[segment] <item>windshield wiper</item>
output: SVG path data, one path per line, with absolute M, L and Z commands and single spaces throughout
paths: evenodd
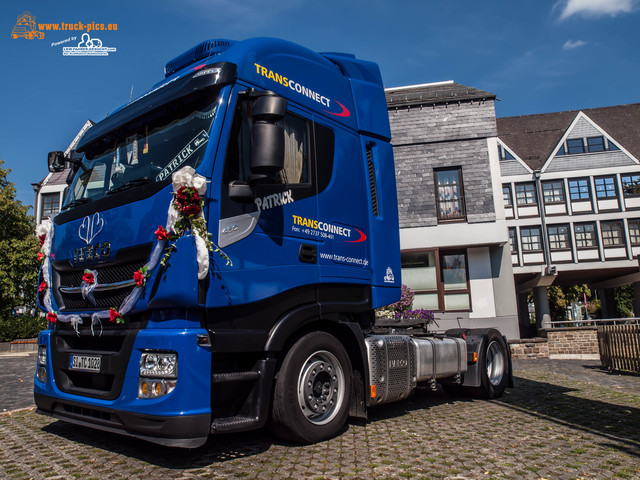
M 90 198 L 80 198 L 71 202 L 63 207 L 62 208 L 63 211 L 80 205 L 85 204 L 93 200 Z
M 152 180 L 145 176 L 136 179 L 130 180 L 119 186 L 111 189 L 104 194 L 109 195 L 133 188 L 142 185 L 146 184 L 151 182 Z

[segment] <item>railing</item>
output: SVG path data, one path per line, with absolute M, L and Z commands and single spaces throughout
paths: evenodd
M 640 373 L 640 324 L 636 318 L 635 323 L 619 324 L 602 324 L 597 326 L 598 339 L 600 355 L 603 367 L 614 370 L 622 370 Z
M 600 319 L 565 320 L 559 321 L 550 321 L 545 323 L 552 329 L 554 328 L 577 327 L 582 327 L 606 325 L 633 325 L 640 326 L 640 318 L 633 317 L 635 318 L 622 318 Z

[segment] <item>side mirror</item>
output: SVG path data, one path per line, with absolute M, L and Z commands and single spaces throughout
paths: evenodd
M 66 159 L 64 155 L 64 152 L 60 151 L 53 151 L 48 153 L 48 168 L 51 173 L 61 172 L 65 169 L 66 163 Z
M 275 124 L 285 116 L 287 100 L 270 92 L 265 92 L 256 98 L 252 110 L 253 125 L 251 135 L 251 159 L 250 166 L 254 179 L 262 178 L 284 169 L 284 130 Z

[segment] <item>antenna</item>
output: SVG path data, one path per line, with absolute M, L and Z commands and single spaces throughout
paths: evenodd
M 133 85 L 132 83 L 131 88 L 129 102 L 129 104 L 132 100 L 133 90 Z

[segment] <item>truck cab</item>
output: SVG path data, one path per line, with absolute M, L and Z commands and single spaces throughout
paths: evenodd
M 74 166 L 62 209 L 44 234 L 40 305 L 52 322 L 40 335 L 34 398 L 39 411 L 72 422 L 172 446 L 196 447 L 211 434 L 260 428 L 271 418 L 276 432 L 299 441 L 316 441 L 337 434 L 349 415 L 364 416 L 371 395 L 364 335 L 373 328 L 374 309 L 396 301 L 400 295 L 399 239 L 394 168 L 385 98 L 378 65 L 338 53 L 320 54 L 283 40 L 260 38 L 236 42 L 223 39 L 207 40 L 166 63 L 165 78 L 143 95 L 87 130 L 71 159 L 50 154 L 50 169 Z M 179 204 L 184 191 L 197 198 L 191 211 Z M 285 413 L 293 400 L 298 407 L 293 418 Z

